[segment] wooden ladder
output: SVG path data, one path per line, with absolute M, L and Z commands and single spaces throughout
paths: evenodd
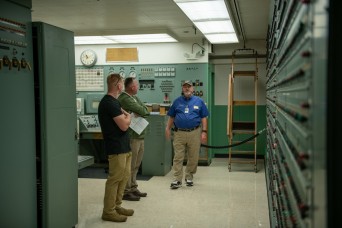
M 254 49 L 237 49 L 233 51 L 232 56 L 231 73 L 229 74 L 228 85 L 228 100 L 227 123 L 227 133 L 230 145 L 238 143 L 256 134 L 257 134 L 257 94 L 258 76 L 257 53 Z M 231 163 L 237 163 L 254 164 L 254 169 L 257 173 L 257 141 L 255 137 L 254 139 L 236 147 L 230 147 L 228 151 L 229 156 L 228 163 L 228 168 L 231 172 Z M 254 87 L 254 100 L 234 100 L 234 82 L 237 77 L 246 77 L 253 79 Z M 236 106 L 252 106 L 254 109 L 254 115 L 252 119 L 239 120 L 239 115 L 233 111 Z M 235 62 L 237 58 L 242 59 L 253 58 L 253 63 L 249 64 L 240 64 L 244 66 L 250 65 L 248 68 L 252 68 L 254 69 L 242 70 L 236 70 L 242 67 L 237 67 L 240 63 Z M 254 160 L 250 160 L 252 156 Z M 251 64 L 254 67 L 250 67 Z

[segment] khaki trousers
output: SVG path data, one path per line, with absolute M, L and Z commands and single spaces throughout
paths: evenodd
M 180 131 L 174 132 L 174 137 L 173 144 L 174 150 L 173 167 L 174 177 L 174 181 L 178 181 L 182 182 L 183 176 L 183 163 L 186 150 L 187 152 L 187 163 L 185 171 L 185 179 L 192 180 L 195 173 L 196 173 L 198 164 L 200 146 L 201 142 L 201 128 L 197 128 L 196 130 L 190 132 Z
M 130 142 L 130 146 L 132 151 L 131 170 L 131 174 L 129 179 L 128 179 L 126 187 L 124 192 L 127 193 L 131 192 L 135 192 L 137 190 L 138 186 L 136 179 L 143 157 L 144 151 L 144 139 L 131 139 Z
M 115 209 L 121 207 L 124 190 L 128 179 L 130 175 L 130 171 L 132 154 L 130 151 L 129 153 L 117 154 L 108 156 L 109 165 L 108 176 L 105 187 L 104 204 L 103 212 L 107 214 L 111 214 L 115 212 Z

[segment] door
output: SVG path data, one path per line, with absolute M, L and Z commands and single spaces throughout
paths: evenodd
M 38 119 L 38 124 L 36 128 L 37 134 L 37 153 L 38 161 L 37 170 L 40 190 L 41 204 L 38 212 L 41 216 L 38 222 L 41 227 L 57 228 L 64 227 L 72 227 L 77 224 L 78 208 L 78 184 L 77 180 L 78 170 L 77 152 L 76 121 L 75 80 L 74 33 L 54 26 L 39 22 L 33 23 L 33 35 L 35 63 L 35 87 L 36 113 L 40 115 Z

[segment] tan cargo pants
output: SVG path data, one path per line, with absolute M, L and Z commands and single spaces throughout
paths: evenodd
M 183 163 L 185 156 L 186 151 L 187 153 L 187 164 L 185 170 L 185 179 L 192 180 L 195 173 L 196 173 L 198 164 L 199 155 L 201 140 L 201 129 L 200 127 L 190 132 L 180 131 L 174 132 L 174 136 L 173 143 L 174 150 L 173 167 L 172 167 L 174 174 L 174 181 L 178 181 L 182 182 L 183 176 Z

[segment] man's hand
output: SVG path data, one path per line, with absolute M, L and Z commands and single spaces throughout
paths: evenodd
M 171 132 L 170 128 L 166 128 L 165 131 L 165 136 L 168 141 L 171 137 Z
M 202 144 L 206 144 L 207 142 L 207 132 L 201 132 L 201 142 Z

